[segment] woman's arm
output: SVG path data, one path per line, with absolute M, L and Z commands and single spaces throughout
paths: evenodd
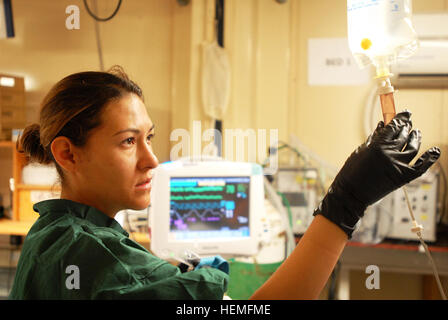
M 276 271 L 254 294 L 251 299 L 263 300 L 288 299 L 317 299 L 321 291 L 325 285 L 336 263 L 346 244 L 348 237 L 338 226 L 321 215 L 317 215 L 314 219 L 297 246 L 287 259 Z
M 337 175 L 324 198 L 314 213 L 315 218 L 296 248 L 266 283 L 253 295 L 251 299 L 316 299 L 324 286 L 348 239 L 350 239 L 358 221 L 362 218 L 367 207 L 398 188 L 420 176 L 436 162 L 440 156 L 440 150 L 435 147 L 428 150 L 412 165 L 409 164 L 418 153 L 421 143 L 421 133 L 417 130 L 412 130 L 411 111 L 405 111 L 396 115 L 390 123 L 386 125 L 381 121 L 372 135 L 350 155 Z

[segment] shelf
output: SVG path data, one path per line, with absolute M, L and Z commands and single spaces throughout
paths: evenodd
M 0 234 L 19 235 L 23 236 L 27 235 L 30 229 L 35 222 L 36 221 L 16 221 L 6 218 L 0 218 Z M 133 232 L 129 237 L 132 238 L 137 242 L 141 244 L 148 244 L 148 246 L 150 242 L 149 235 L 150 234 L 137 232 Z
M 0 147 L 3 148 L 14 148 L 15 146 L 15 142 L 9 141 L 0 141 Z
M 27 235 L 30 229 L 34 223 L 36 221 L 17 221 L 11 220 L 7 218 L 1 218 L 0 221 L 0 234 L 18 235 L 22 235 L 23 236 Z
M 38 185 L 21 184 L 18 184 L 14 187 L 18 190 L 22 190 L 41 191 L 61 191 L 61 187 L 59 186 Z

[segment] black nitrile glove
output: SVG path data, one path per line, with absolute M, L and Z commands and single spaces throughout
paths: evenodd
M 337 225 L 347 234 L 350 240 L 356 224 L 363 215 L 367 207 L 376 202 L 391 192 L 420 176 L 440 157 L 440 148 L 434 147 L 428 150 L 411 167 L 410 162 L 418 153 L 421 142 L 421 134 L 419 130 L 412 130 L 411 112 L 406 110 L 398 114 L 388 125 L 384 126 L 384 122 L 380 121 L 375 131 L 369 137 L 366 142 L 357 148 L 346 161 L 344 165 L 337 175 L 324 198 L 315 211 L 313 215 L 321 214 Z

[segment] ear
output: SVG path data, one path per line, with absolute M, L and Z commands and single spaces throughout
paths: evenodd
M 75 158 L 76 160 L 75 153 L 75 147 L 68 137 L 60 136 L 55 138 L 51 144 L 51 151 L 55 160 L 61 168 L 72 173 L 75 169 L 76 163 Z

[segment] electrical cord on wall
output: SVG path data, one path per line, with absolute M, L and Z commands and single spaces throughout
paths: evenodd
M 93 5 L 95 13 L 94 14 L 87 4 L 87 0 L 83 0 L 84 4 L 85 7 L 88 13 L 94 20 L 95 34 L 98 54 L 100 67 L 100 71 L 104 71 L 104 62 L 102 48 L 101 39 L 99 29 L 99 22 L 103 22 L 108 21 L 115 17 L 119 10 L 121 6 L 122 0 L 119 0 L 118 4 L 115 9 L 114 11 L 109 17 L 105 18 L 101 18 L 96 15 L 97 11 L 98 11 L 97 6 L 97 0 L 94 0 Z
M 109 17 L 103 18 L 98 17 L 98 16 L 91 11 L 87 3 L 87 0 L 83 0 L 84 4 L 85 7 L 89 15 L 95 20 L 99 22 L 103 22 L 111 20 L 118 12 L 122 3 L 122 0 L 119 0 L 117 6 L 114 11 Z M 96 0 L 95 3 L 96 5 Z

